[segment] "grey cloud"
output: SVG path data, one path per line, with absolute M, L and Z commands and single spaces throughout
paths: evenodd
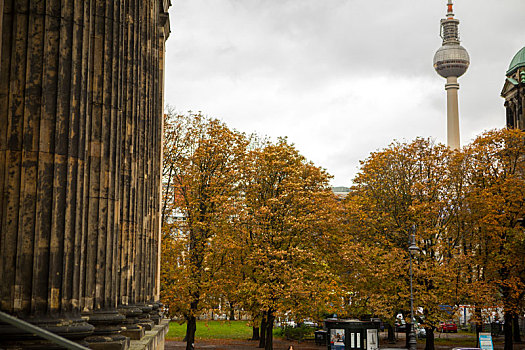
M 444 81 L 432 69 L 432 58 L 441 43 L 439 36 L 439 20 L 446 14 L 445 0 L 176 0 L 171 12 L 172 34 L 167 44 L 166 77 L 166 101 L 181 110 L 198 110 L 223 119 L 233 127 L 249 132 L 255 131 L 272 136 L 288 135 L 305 155 L 325 167 L 336 176 L 334 183 L 347 184 L 357 169 L 359 159 L 397 138 L 409 140 L 417 136 L 434 137 L 441 142 L 445 137 L 445 100 Z M 456 15 L 461 21 L 460 27 L 463 43 L 471 55 L 472 64 L 465 76 L 460 79 L 460 111 L 462 138 L 466 141 L 484 129 L 503 125 L 502 101 L 499 95 L 504 79 L 504 74 L 514 53 L 525 45 L 525 33 L 522 27 L 522 16 L 525 11 L 525 2 L 521 0 L 484 1 L 476 0 L 456 0 Z

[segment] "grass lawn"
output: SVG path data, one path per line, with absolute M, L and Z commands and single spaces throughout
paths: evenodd
M 457 347 L 476 347 L 477 340 L 476 339 L 475 334 L 473 337 L 457 338 L 437 338 L 437 336 L 434 340 L 436 345 L 450 346 Z
M 197 327 L 195 336 L 197 340 L 218 339 L 250 339 L 252 336 L 252 328 L 249 326 L 247 321 L 197 321 Z M 186 324 L 180 324 L 176 322 L 170 322 L 169 330 L 166 339 L 175 340 L 181 340 L 184 338 L 186 331 Z

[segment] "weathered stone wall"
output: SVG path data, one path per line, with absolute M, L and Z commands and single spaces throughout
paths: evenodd
M 164 0 L 0 0 L 0 157 L 0 309 L 73 338 L 87 338 L 91 345 L 110 342 L 125 344 L 125 338 L 119 334 L 122 324 L 139 335 L 158 320 L 158 294 L 160 179 L 162 127 L 164 43 L 169 33 L 167 10 L 170 4 Z M 14 331 L 5 325 L 0 327 L 0 336 Z
M 169 320 L 163 320 L 160 324 L 155 326 L 151 331 L 147 331 L 145 335 L 142 339 L 138 340 L 131 341 L 129 350 L 164 350 L 165 346 L 165 337 L 169 330 Z

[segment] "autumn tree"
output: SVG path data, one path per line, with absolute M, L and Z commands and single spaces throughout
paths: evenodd
M 486 247 L 488 237 L 481 235 L 478 217 L 473 211 L 472 195 L 469 195 L 472 175 L 472 162 L 468 145 L 462 151 L 457 153 L 451 171 L 458 179 L 458 193 L 462 193 L 463 200 L 456 204 L 457 212 L 453 226 L 460 236 L 459 246 L 455 259 L 458 264 L 457 285 L 462 287 L 463 292 L 457 302 L 458 304 L 469 305 L 473 312 L 469 322 L 475 324 L 477 337 L 479 339 L 479 333 L 483 331 L 483 319 L 489 311 L 499 306 L 498 290 L 487 276 L 485 267 L 489 257 L 485 254 L 481 255 L 478 253 Z
M 266 349 L 273 349 L 272 331 L 276 315 L 291 312 L 297 319 L 315 314 L 320 304 L 328 304 L 337 284 L 330 270 L 323 252 L 323 245 L 330 240 L 338 223 L 337 203 L 329 185 L 329 175 L 322 169 L 309 162 L 291 145 L 284 139 L 280 139 L 275 143 L 267 142 L 263 145 L 249 152 L 244 178 L 244 209 L 243 213 L 244 227 L 243 236 L 237 241 L 245 247 L 243 273 L 246 277 L 239 287 L 244 296 L 243 303 L 257 307 L 264 315 L 264 335 L 263 344 Z
M 467 272 L 474 274 L 472 286 L 473 297 L 480 305 L 487 296 L 494 303 L 499 299 L 504 310 L 505 350 L 511 350 L 513 346 L 512 325 L 518 314 L 522 310 L 525 291 L 525 233 L 523 223 L 525 215 L 525 132 L 518 130 L 509 130 L 505 129 L 485 132 L 464 150 L 466 162 L 469 166 L 468 173 L 468 187 L 466 195 L 468 203 L 468 218 L 471 229 L 469 239 L 470 243 L 467 252 L 472 259 L 472 265 L 478 267 Z
M 200 114 L 179 115 L 174 113 L 167 113 L 164 124 L 165 130 L 163 178 L 164 193 L 163 218 L 163 261 L 161 273 L 162 300 L 170 309 L 170 313 L 182 316 L 187 322 L 186 342 L 188 350 L 193 349 L 196 329 L 196 317 L 213 292 L 218 289 L 218 272 L 222 270 L 227 261 L 224 254 L 224 244 L 228 243 L 235 226 L 235 220 L 239 195 L 239 186 L 242 172 L 240 168 L 247 143 L 246 137 L 242 134 L 232 130 L 218 120 L 205 117 Z
M 438 322 L 446 316 L 440 305 L 444 304 L 455 305 L 461 290 L 457 288 L 458 280 L 454 277 L 458 270 L 455 251 L 459 242 L 459 234 L 453 225 L 462 197 L 458 190 L 457 179 L 450 171 L 450 165 L 455 155 L 450 149 L 426 139 L 417 139 L 410 143 L 394 143 L 384 150 L 373 153 L 362 164 L 361 169 L 354 181 L 354 186 L 346 201 L 348 240 L 345 254 L 348 284 L 354 288 L 352 301 L 354 308 L 359 307 L 368 312 L 390 319 L 398 312 L 409 310 L 408 239 L 413 227 L 417 228 L 415 234 L 421 252 L 414 262 L 414 285 L 415 307 L 422 307 L 424 324 L 427 332 L 426 350 L 434 349 L 433 332 Z

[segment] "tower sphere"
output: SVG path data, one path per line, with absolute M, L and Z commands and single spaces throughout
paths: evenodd
M 446 44 L 438 49 L 434 57 L 434 68 L 439 75 L 445 78 L 452 77 L 461 77 L 467 70 L 470 63 L 470 58 L 465 48 L 458 44 Z

